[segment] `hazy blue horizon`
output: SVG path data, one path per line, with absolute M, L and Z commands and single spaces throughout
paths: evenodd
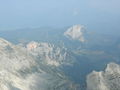
M 18 28 L 36 28 L 45 26 L 50 27 L 64 27 L 69 26 L 75 24 L 80 24 L 85 25 L 86 28 L 93 30 L 103 30 L 108 32 L 111 31 L 119 31 L 120 27 L 119 22 L 120 24 L 120 10 L 119 12 L 120 7 L 120 5 L 119 7 L 120 1 L 118 0 L 83 0 L 85 1 L 79 0 L 59 0 L 61 1 L 53 0 L 3 0 L 5 1 L 0 1 L 0 30 L 6 30 Z

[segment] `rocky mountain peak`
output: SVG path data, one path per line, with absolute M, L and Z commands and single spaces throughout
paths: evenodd
M 49 43 L 45 43 L 41 42 L 40 43 L 36 42 L 31 42 L 26 45 L 28 52 L 36 58 L 36 59 L 41 61 L 47 64 L 48 65 L 53 66 L 57 66 L 57 67 L 63 64 L 70 64 L 71 62 L 71 60 L 67 58 L 69 54 L 68 53 L 67 49 L 64 47 L 61 48 Z
M 65 32 L 64 31 L 64 35 L 68 38 L 73 40 L 77 40 L 81 42 L 85 42 L 85 39 L 83 33 L 84 35 L 84 27 L 81 25 L 75 25 L 71 27 Z
M 22 46 L 18 46 L 11 43 L 3 39 L 0 39 L 0 90 L 76 90 L 76 85 L 74 84 L 69 80 L 68 80 L 66 76 L 57 70 L 55 68 L 54 70 L 41 62 L 42 61 L 38 61 L 30 54 L 28 54 L 28 50 L 27 52 L 26 48 L 22 48 Z M 35 42 L 30 45 L 30 50 L 37 49 L 36 43 Z M 40 53 L 42 51 L 41 49 Z M 9 48 L 8 46 L 9 44 Z
M 110 63 L 106 66 L 108 67 L 104 70 L 106 71 L 95 72 L 97 71 L 95 71 L 91 73 L 87 76 L 87 90 L 119 90 L 120 88 L 120 83 L 119 85 L 120 81 L 120 66 L 114 63 Z

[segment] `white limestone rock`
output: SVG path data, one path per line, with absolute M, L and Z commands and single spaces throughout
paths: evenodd
M 32 55 L 37 59 L 44 63 L 48 64 L 47 65 L 59 67 L 60 66 L 63 64 L 69 65 L 73 63 L 72 59 L 73 57 L 72 56 L 68 54 L 67 49 L 65 47 L 59 48 L 61 47 L 56 47 L 55 45 L 47 43 L 44 43 L 40 42 L 42 43 L 34 42 L 35 41 L 28 43 L 26 47 L 27 47 L 28 52 Z
M 105 71 L 98 72 L 94 71 L 90 74 L 87 76 L 87 90 L 120 90 L 120 66 L 114 63 L 109 63 L 111 64 L 108 64 L 106 69 L 105 70 Z
M 64 35 L 68 38 L 72 40 L 77 40 L 81 42 L 85 42 L 84 34 L 84 30 L 85 31 L 83 26 L 79 25 L 75 25 L 71 27 L 65 32 L 64 31 Z
M 55 71 L 40 62 L 36 61 L 33 57 L 28 54 L 26 49 L 19 46 L 14 45 L 11 43 L 5 40 L 0 38 L 0 90 L 76 90 L 76 85 L 75 85 L 70 81 L 67 78 L 67 77 L 62 74 L 58 71 Z M 34 48 L 36 47 L 31 47 Z

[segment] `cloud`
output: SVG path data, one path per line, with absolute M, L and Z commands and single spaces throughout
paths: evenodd
M 73 12 L 73 16 L 78 16 L 80 12 L 79 13 L 79 9 L 74 9 Z

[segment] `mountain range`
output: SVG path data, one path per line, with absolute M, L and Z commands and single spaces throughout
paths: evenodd
M 100 34 L 95 32 L 91 32 L 87 30 L 86 29 L 83 25 L 73 25 L 72 27 L 60 28 L 61 29 L 49 28 L 23 29 L 19 30 L 7 31 L 0 31 L 0 36 L 1 37 L 0 42 L 0 57 L 1 59 L 0 64 L 1 72 L 0 76 L 1 80 L 1 90 L 119 90 L 119 69 L 118 69 L 120 62 L 119 49 L 120 51 L 120 40 L 119 36 L 117 36 L 106 34 Z M 8 40 L 8 41 L 1 39 L 4 38 Z M 116 79 L 112 79 L 112 77 L 115 77 Z M 104 68 L 107 66 L 107 69 Z M 113 73 L 117 73 L 117 77 L 116 74 Z

